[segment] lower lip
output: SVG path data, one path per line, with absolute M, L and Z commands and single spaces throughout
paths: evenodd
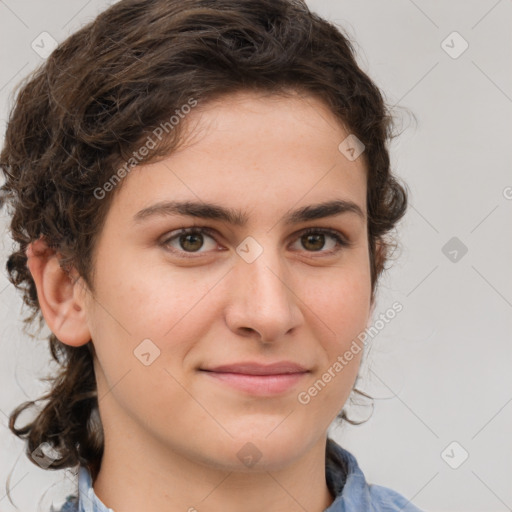
M 207 375 L 230 386 L 240 390 L 254 395 L 267 396 L 279 394 L 289 391 L 301 381 L 308 372 L 271 375 L 253 375 L 206 371 L 202 371 Z

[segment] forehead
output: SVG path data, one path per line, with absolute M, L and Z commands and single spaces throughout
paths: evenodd
M 350 162 L 339 149 L 339 145 L 350 133 L 322 101 L 312 96 L 279 96 L 240 92 L 198 106 L 184 118 L 185 135 L 183 143 L 167 157 L 155 163 L 137 166 L 124 178 L 123 187 L 114 199 L 113 208 L 121 209 L 123 215 L 128 216 L 155 203 L 171 200 L 222 203 L 239 210 L 252 210 L 265 202 L 267 213 L 272 206 L 297 206 L 308 203 L 349 198 L 359 203 L 361 210 L 365 211 L 366 171 L 363 157 Z

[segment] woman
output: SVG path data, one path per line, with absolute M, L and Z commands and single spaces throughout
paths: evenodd
M 364 333 L 373 312 L 376 287 L 391 241 L 385 237 L 406 212 L 406 192 L 391 173 L 386 145 L 391 122 L 379 90 L 357 66 L 351 45 L 338 29 L 313 13 L 299 0 L 121 0 L 62 43 L 23 87 L 12 111 L 0 160 L 7 181 L 3 188 L 14 212 L 10 231 L 17 245 L 7 264 L 11 281 L 20 289 L 33 312 L 27 323 L 40 314 L 49 327 L 52 355 L 63 367 L 45 398 L 46 405 L 28 426 L 15 427 L 16 418 L 34 402 L 24 403 L 11 414 L 10 430 L 27 441 L 27 456 L 42 468 L 78 468 L 78 490 L 65 503 L 61 511 L 243 510 L 292 511 L 419 510 L 394 490 L 368 484 L 354 456 L 327 437 L 327 429 L 340 413 L 353 388 L 364 350 Z

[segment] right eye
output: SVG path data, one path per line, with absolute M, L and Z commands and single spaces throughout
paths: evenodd
M 204 237 L 210 238 L 214 240 L 211 235 L 207 234 L 210 230 L 203 228 L 194 227 L 192 228 L 183 228 L 179 230 L 171 232 L 171 236 L 167 237 L 161 244 L 180 257 L 189 258 L 197 256 L 190 256 L 195 253 L 201 254 L 208 251 L 198 252 L 204 245 Z

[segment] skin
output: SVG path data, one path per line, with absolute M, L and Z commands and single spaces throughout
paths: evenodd
M 324 104 L 314 97 L 264 96 L 243 92 L 197 107 L 186 117 L 194 135 L 186 145 L 159 162 L 134 168 L 117 190 L 96 247 L 94 295 L 79 278 L 74 282 L 59 268 L 58 255 L 46 249 L 42 240 L 28 246 L 29 266 L 36 283 L 41 309 L 50 328 L 62 342 L 76 347 L 93 340 L 100 413 L 105 435 L 105 450 L 100 473 L 94 484 L 95 493 L 109 507 L 122 512 L 149 511 L 322 511 L 333 502 L 325 481 L 325 446 L 328 427 L 346 402 L 359 370 L 362 350 L 307 404 L 299 403 L 297 396 L 321 377 L 368 324 L 372 310 L 366 211 L 366 168 L 362 157 L 350 162 L 337 148 L 349 134 Z M 310 370 L 291 390 L 275 396 L 254 396 L 213 380 L 198 368 L 242 361 L 274 362 L 280 360 L 295 361 Z M 157 202 L 171 199 L 212 202 L 247 213 L 249 219 L 245 227 L 184 216 L 154 216 L 137 225 L 132 218 L 138 211 Z M 287 226 L 281 220 L 289 210 L 334 199 L 353 200 L 365 214 L 363 218 L 351 212 Z M 309 242 L 300 232 L 308 228 L 332 228 L 350 240 L 351 246 L 338 248 L 329 234 Z M 250 235 L 264 250 L 259 257 L 249 264 L 235 250 Z M 134 354 L 143 339 L 150 339 L 161 352 L 147 367 Z M 164 244 L 176 230 L 197 225 L 212 229 L 198 240 L 178 238 Z M 236 455 L 246 443 L 254 444 L 257 463 L 249 467 Z

